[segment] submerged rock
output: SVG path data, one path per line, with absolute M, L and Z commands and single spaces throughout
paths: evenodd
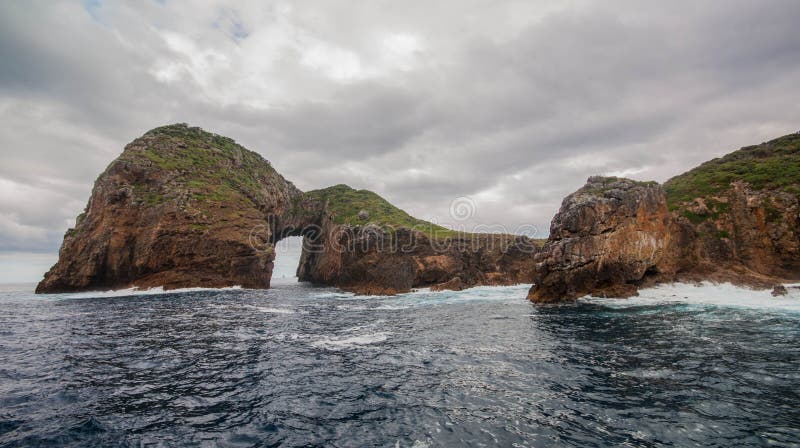
M 771 293 L 772 296 L 776 297 L 780 296 L 784 296 L 788 294 L 787 288 L 785 286 L 781 285 L 775 285 Z

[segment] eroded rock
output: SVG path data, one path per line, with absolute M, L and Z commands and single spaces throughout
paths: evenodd
M 676 244 L 682 238 L 667 209 L 665 194 L 661 186 L 653 182 L 644 183 L 620 178 L 595 176 L 588 179 L 586 185 L 566 198 L 551 224 L 550 236 L 542 251 L 535 255 L 536 271 L 534 285 L 529 294 L 529 299 L 535 302 L 548 303 L 572 300 L 587 294 L 594 294 L 610 297 L 627 297 L 636 294 L 637 286 L 656 277 L 673 277 L 678 267 L 675 260 L 679 251 Z

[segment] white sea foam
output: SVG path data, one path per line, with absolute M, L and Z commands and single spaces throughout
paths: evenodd
M 652 305 L 656 304 L 683 303 L 693 305 L 750 308 L 769 310 L 800 312 L 800 289 L 797 284 L 786 285 L 789 293 L 785 296 L 773 297 L 770 290 L 757 290 L 733 285 L 729 283 L 719 284 L 704 282 L 698 285 L 681 283 L 665 284 L 650 288 L 639 290 L 639 296 L 626 299 L 608 299 L 585 296 L 582 301 L 600 304 L 606 306 L 620 308 Z
M 242 290 L 242 286 L 234 286 L 222 288 L 207 288 L 199 287 L 172 289 L 166 290 L 162 287 L 157 287 L 142 289 L 135 287 L 117 290 L 101 291 L 90 291 L 74 293 L 51 294 L 44 297 L 61 298 L 94 298 L 117 297 L 132 296 L 149 295 L 178 294 L 191 292 L 208 291 L 223 291 Z
M 373 308 L 376 310 L 404 310 L 409 308 L 411 306 L 407 305 L 405 306 L 399 305 L 383 305 Z
M 295 312 L 294 310 L 290 309 L 273 308 L 265 307 L 261 307 L 253 306 L 252 308 L 256 310 L 264 313 L 279 314 L 294 314 Z
M 337 350 L 362 346 L 374 344 L 386 341 L 389 337 L 390 333 L 384 332 L 376 332 L 366 334 L 353 336 L 341 337 L 323 337 L 310 343 L 314 347 L 332 350 Z
M 344 298 L 351 299 L 357 296 L 352 293 L 341 291 L 336 292 L 326 292 L 313 295 L 315 298 L 326 299 L 340 299 Z

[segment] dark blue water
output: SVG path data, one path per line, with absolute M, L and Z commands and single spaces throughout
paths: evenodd
M 691 300 L 664 303 L 646 299 L 618 303 L 591 301 L 567 306 L 535 307 L 524 300 L 526 287 L 482 288 L 456 293 L 418 293 L 396 298 L 356 298 L 330 290 L 287 284 L 268 291 L 229 290 L 96 298 L 35 298 L 29 293 L 5 291 L 0 299 L 0 447 L 33 446 L 243 446 L 417 446 L 643 446 L 800 446 L 800 309 L 789 303 L 782 307 L 752 307 Z M 701 294 L 722 294 L 711 287 Z

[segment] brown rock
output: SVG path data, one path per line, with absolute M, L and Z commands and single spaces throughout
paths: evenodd
M 396 293 L 408 292 L 414 288 L 446 284 L 456 287 L 454 279 L 458 277 L 462 288 L 480 285 L 526 283 L 532 280 L 532 256 L 536 248 L 527 238 L 510 235 L 470 234 L 433 240 L 423 233 L 408 228 L 376 229 L 335 225 L 330 219 L 324 221 L 323 230 L 302 255 L 298 275 L 301 280 L 336 286 L 355 293 L 374 292 L 374 286 Z
M 542 251 L 535 256 L 536 270 L 535 284 L 528 296 L 533 302 L 548 303 L 572 300 L 590 293 L 619 297 L 634 295 L 638 285 L 649 277 L 673 277 L 677 268 L 675 258 L 679 252 L 676 243 L 680 238 L 667 209 L 664 191 L 658 184 L 637 182 L 628 179 L 591 177 L 583 188 L 565 198 L 559 211 L 551 223 L 550 237 Z
M 448 290 L 459 291 L 465 289 L 465 285 L 463 281 L 462 281 L 460 277 L 455 277 L 448 281 L 430 286 L 431 291 L 439 291 Z
M 269 288 L 274 256 L 272 232 L 268 225 L 271 217 L 284 214 L 300 191 L 282 177 L 260 156 L 238 145 L 232 140 L 181 124 L 154 129 L 127 145 L 121 156 L 112 162 L 96 181 L 86 211 L 76 220 L 76 227 L 66 233 L 57 262 L 37 287 L 37 293 L 48 293 L 117 288 L 162 286 L 168 289 L 187 287 L 219 287 L 239 285 L 249 288 Z
M 787 288 L 782 285 L 775 285 L 771 293 L 771 295 L 775 297 L 788 295 L 786 294 L 788 294 Z
M 357 191 L 341 185 L 322 190 L 335 195 L 339 209 L 329 208 L 331 196 L 303 193 L 277 173 L 267 161 L 228 138 L 182 124 L 154 129 L 127 145 L 121 155 L 98 177 L 86 209 L 65 236 L 58 261 L 37 287 L 37 292 L 46 293 L 137 287 L 219 287 L 239 285 L 248 288 L 269 288 L 273 264 L 275 243 L 286 236 L 303 235 L 306 241 L 297 275 L 303 280 L 336 286 L 362 294 L 396 294 L 420 286 L 445 285 L 452 288 L 532 282 L 533 274 L 532 256 L 537 249 L 532 240 L 512 235 L 469 234 L 441 237 L 401 225 L 387 228 L 360 223 L 369 219 L 379 221 L 384 211 L 406 223 L 431 224 L 416 220 L 370 192 Z M 343 214 L 355 194 L 361 197 L 355 226 L 344 224 Z

